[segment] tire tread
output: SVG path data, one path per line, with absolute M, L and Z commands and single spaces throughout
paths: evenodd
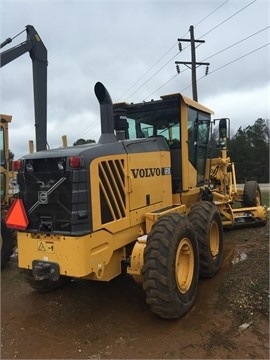
M 143 287 L 146 293 L 146 302 L 149 304 L 152 311 L 162 318 L 172 319 L 173 318 L 178 318 L 188 311 L 193 304 L 198 282 L 198 252 L 197 243 L 194 230 L 188 219 L 183 217 L 178 214 L 172 214 L 161 217 L 154 225 L 151 232 L 148 237 L 147 244 L 144 254 L 144 265 L 142 270 L 144 278 Z M 197 267 L 194 271 L 194 293 L 191 297 L 191 300 L 187 298 L 184 303 L 180 304 L 177 296 L 178 290 L 174 276 L 170 276 L 174 271 L 174 266 L 173 261 L 175 254 L 174 244 L 169 240 L 176 236 L 175 233 L 181 228 L 185 233 L 186 231 L 194 236 L 193 242 L 195 247 L 194 252 L 196 258 L 195 261 Z

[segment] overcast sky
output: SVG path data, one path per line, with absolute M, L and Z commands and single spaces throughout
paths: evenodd
M 206 40 L 196 49 L 197 62 L 210 62 L 209 73 L 205 78 L 205 66 L 198 67 L 197 72 L 199 102 L 212 109 L 216 118 L 227 117 L 231 118 L 231 128 L 234 133 L 240 126 L 245 127 L 254 123 L 257 118 L 270 118 L 269 100 L 270 96 L 270 9 L 269 0 L 196 0 L 186 1 L 180 0 L 94 1 L 90 0 L 78 1 L 40 0 L 24 1 L 0 0 L 0 42 L 16 34 L 28 24 L 34 25 L 48 51 L 48 142 L 51 148 L 61 146 L 61 136 L 67 134 L 69 145 L 80 138 L 98 140 L 100 134 L 99 105 L 94 93 L 94 84 L 100 80 L 107 88 L 111 95 L 113 102 L 133 102 L 148 101 L 167 94 L 180 92 L 192 98 L 191 71 L 184 65 L 180 65 L 181 72 L 177 76 L 175 61 L 190 61 L 190 45 L 183 43 L 183 51 L 179 53 L 177 38 L 190 38 L 189 27 L 193 25 L 196 39 Z M 13 120 L 10 129 L 10 147 L 16 158 L 28 153 L 28 139 L 35 139 L 34 124 L 34 111 L 32 81 L 32 63 L 27 53 L 0 69 L 0 113 L 13 115 Z M 8 45 L 0 50 L 3 51 L 24 41 L 26 37 L 25 31 Z

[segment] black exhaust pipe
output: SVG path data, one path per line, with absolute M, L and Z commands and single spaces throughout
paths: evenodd
M 118 140 L 117 139 L 114 133 L 114 121 L 112 101 L 109 93 L 105 87 L 101 82 L 97 82 L 94 89 L 95 93 L 100 105 L 101 130 L 101 135 L 98 142 L 101 143 L 108 143 L 115 142 Z

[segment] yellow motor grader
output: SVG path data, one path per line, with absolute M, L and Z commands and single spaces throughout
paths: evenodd
M 13 251 L 15 244 L 15 234 L 14 230 L 7 228 L 5 221 L 6 214 L 11 205 L 17 190 L 15 175 L 10 166 L 9 148 L 8 135 L 8 126 L 12 119 L 11 115 L 0 114 L 0 177 L 1 207 L 1 242 L 0 240 L 1 248 L 1 268 L 3 268 L 8 262 Z
M 237 190 L 234 166 L 228 157 L 226 149 L 227 131 L 226 119 L 219 120 L 220 145 L 220 157 L 208 159 L 212 110 L 178 93 L 164 96 L 159 100 L 134 104 L 121 103 L 113 104 L 110 96 L 104 85 L 99 82 L 95 86 L 95 94 L 100 104 L 101 126 L 101 136 L 97 143 L 57 149 L 39 151 L 22 157 L 17 164 L 20 192 L 5 221 L 10 228 L 17 229 L 19 267 L 24 271 L 26 279 L 33 288 L 39 291 L 48 291 L 65 285 L 71 278 L 108 281 L 123 273 L 123 263 L 128 263 L 127 271 L 136 281 L 141 282 L 146 294 L 146 300 L 153 312 L 163 318 L 179 318 L 194 305 L 199 275 L 212 278 L 221 266 L 223 245 L 223 226 L 232 227 L 238 224 L 266 224 L 266 213 L 261 204 L 260 191 L 257 183 L 247 183 L 243 191 Z
M 206 170 L 206 181 L 208 182 L 214 202 L 218 206 L 222 219 L 223 226 L 228 228 L 251 225 L 256 225 L 265 224 L 266 220 L 266 211 L 265 207 L 261 206 L 261 193 L 259 185 L 256 181 L 247 181 L 242 189 L 237 188 L 235 165 L 227 154 L 227 141 L 229 137 L 228 130 L 229 119 L 219 119 L 219 138 L 218 143 L 220 150 L 220 157 L 207 159 Z

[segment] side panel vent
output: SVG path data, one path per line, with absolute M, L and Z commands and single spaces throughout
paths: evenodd
M 117 159 L 113 160 L 104 161 L 100 162 L 98 167 L 99 181 L 100 204 L 101 208 L 101 220 L 102 224 L 121 219 L 126 217 L 125 179 L 124 166 L 124 159 Z

